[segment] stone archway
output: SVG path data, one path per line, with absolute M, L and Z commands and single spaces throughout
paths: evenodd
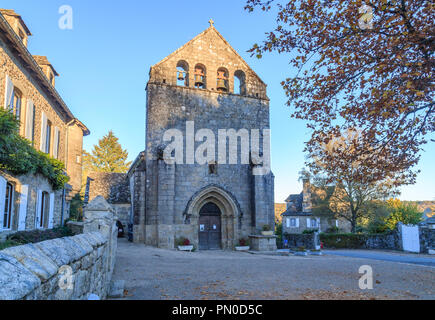
M 189 219 L 193 230 L 199 230 L 199 226 L 200 210 L 208 203 L 213 203 L 220 209 L 221 215 L 221 245 L 222 249 L 232 249 L 235 243 L 235 236 L 237 231 L 238 219 L 241 214 L 237 202 L 230 193 L 217 186 L 210 186 L 205 188 L 199 192 L 192 198 L 187 207 L 185 214 Z M 194 232 L 194 243 L 198 248 L 199 240 L 199 232 Z

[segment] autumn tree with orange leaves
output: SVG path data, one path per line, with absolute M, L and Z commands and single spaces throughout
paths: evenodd
M 338 1 L 332 0 L 283 1 L 247 0 L 246 10 L 251 11 L 257 8 L 267 12 L 276 12 L 277 28 L 268 33 L 263 43 L 254 45 L 250 52 L 260 58 L 267 52 L 289 53 L 290 65 L 297 70 L 282 82 L 294 118 L 306 120 L 313 133 L 305 148 L 309 155 L 321 156 L 325 166 L 346 173 L 349 163 L 359 163 L 357 170 L 357 182 L 375 183 L 388 180 L 395 186 L 414 183 L 417 172 L 413 168 L 420 159 L 420 152 L 435 130 L 434 80 L 435 61 L 434 57 L 435 41 L 435 5 L 433 1 L 415 0 Z M 346 149 L 336 149 L 333 156 L 324 152 L 324 147 L 333 139 L 339 137 L 348 129 L 358 131 L 358 143 L 353 144 L 351 153 Z

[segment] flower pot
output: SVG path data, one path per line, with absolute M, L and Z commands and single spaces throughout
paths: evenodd
M 273 236 L 274 235 L 274 231 L 263 231 L 260 233 L 264 236 Z
M 190 245 L 186 246 L 178 246 L 179 251 L 187 251 L 191 252 L 193 250 L 194 246 L 193 245 Z
M 249 251 L 250 247 L 248 246 L 236 246 L 235 249 L 237 251 Z

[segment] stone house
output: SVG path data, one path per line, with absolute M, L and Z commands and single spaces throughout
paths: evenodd
M 45 56 L 32 56 L 27 49 L 28 40 L 31 32 L 20 16 L 12 10 L 0 9 L 0 107 L 10 109 L 20 122 L 20 134 L 31 142 L 35 148 L 64 163 L 70 180 L 66 190 L 54 191 L 45 177 L 28 175 L 22 176 L 14 176 L 7 172 L 0 171 L 0 239 L 15 231 L 51 228 L 61 223 L 63 219 L 68 218 L 68 202 L 72 193 L 78 192 L 81 187 L 82 166 L 81 161 L 83 137 L 90 133 L 84 124 L 75 118 L 55 88 L 55 77 L 59 75 Z
M 214 27 L 210 20 L 210 27 L 151 68 L 147 89 L 146 150 L 137 157 L 128 174 L 132 200 L 133 237 L 135 242 L 165 248 L 174 248 L 175 240 L 180 237 L 188 238 L 198 249 L 233 249 L 240 239 L 258 233 L 265 224 L 274 227 L 274 177 L 271 172 L 261 175 L 254 174 L 260 166 L 257 162 L 249 161 L 245 164 L 241 160 L 229 165 L 229 152 L 222 157 L 216 157 L 217 150 L 207 149 L 207 160 L 202 163 L 192 160 L 194 153 L 204 140 L 197 136 L 203 128 L 210 131 L 208 137 L 219 137 L 219 131 L 233 129 L 237 132 L 236 147 L 243 131 L 257 130 L 261 133 L 270 128 L 269 109 L 269 100 L 266 93 L 266 85 Z M 164 151 L 168 144 L 164 137 L 169 130 L 183 133 L 182 145 L 183 161 L 178 161 L 173 154 L 168 155 Z M 270 154 L 270 146 L 262 147 L 258 152 L 259 156 Z M 189 133 L 195 134 L 196 129 L 196 136 L 189 147 Z M 252 157 L 252 145 L 248 147 Z
M 350 232 L 351 228 L 350 224 L 347 220 L 339 219 L 331 219 L 324 216 L 317 216 L 313 214 L 313 204 L 316 200 L 317 195 L 315 190 L 311 190 L 314 188 L 311 184 L 309 179 L 303 179 L 303 190 L 301 194 L 291 194 L 286 200 L 287 207 L 286 211 L 282 213 L 283 223 L 283 233 L 296 234 L 302 233 L 306 230 L 317 230 L 321 232 L 326 232 L 331 228 L 336 227 L 342 232 Z

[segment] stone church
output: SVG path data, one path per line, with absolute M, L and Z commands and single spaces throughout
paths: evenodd
M 147 88 L 146 137 L 146 150 L 137 157 L 128 174 L 131 193 L 131 206 L 134 242 L 170 249 L 175 247 L 177 238 L 188 238 L 199 250 L 216 249 L 233 249 L 240 239 L 259 233 L 265 224 L 274 228 L 274 177 L 270 170 L 260 175 L 253 173 L 260 164 L 252 161 L 252 154 L 247 164 L 240 159 L 247 157 L 242 150 L 243 132 L 258 130 L 262 139 L 270 139 L 261 133 L 270 128 L 269 111 L 269 100 L 266 93 L 266 85 L 214 27 L 210 20 L 210 27 L 183 46 L 152 67 Z M 217 138 L 221 130 L 233 130 L 236 134 L 236 149 L 241 151 L 236 164 L 228 159 L 230 151 L 225 144 L 224 156 L 217 156 L 218 148 L 207 150 L 207 161 L 195 161 L 190 157 L 203 141 L 197 131 L 205 128 Z M 183 133 L 182 149 L 183 161 L 176 161 L 163 151 L 170 143 L 163 138 L 169 130 Z M 270 155 L 270 143 L 260 143 L 258 155 Z M 189 147 L 189 129 L 198 133 Z M 252 148 L 252 143 L 248 141 L 248 148 Z

